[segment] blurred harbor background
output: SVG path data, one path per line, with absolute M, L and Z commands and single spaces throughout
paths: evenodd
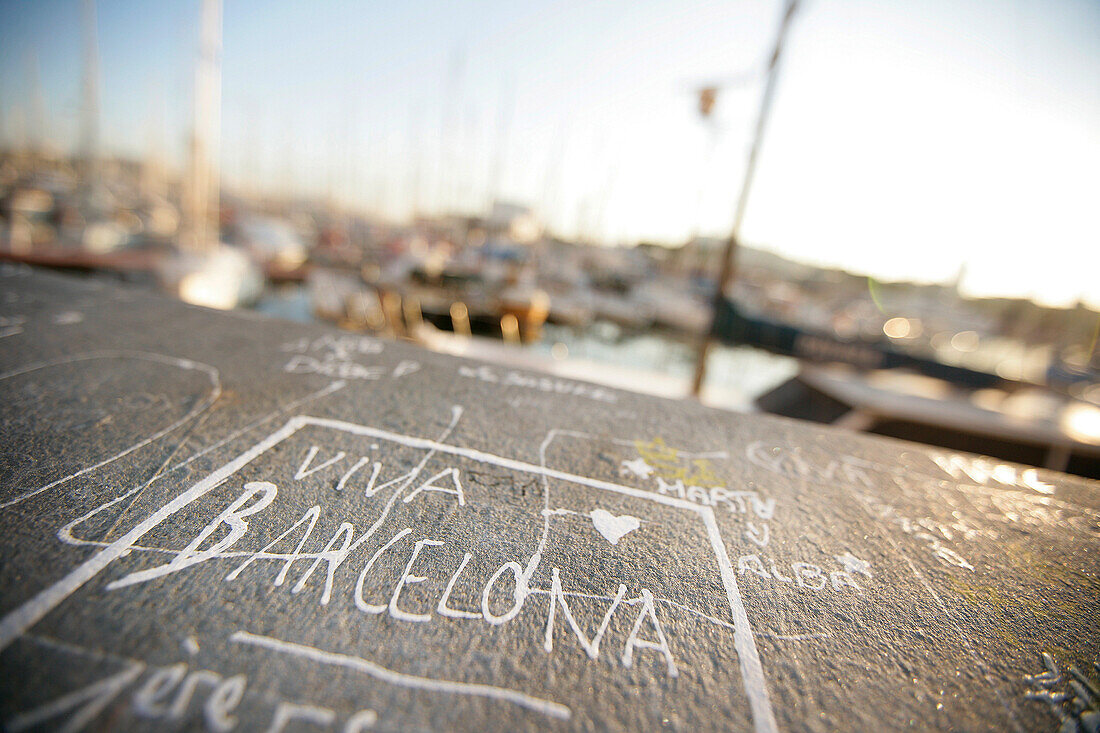
M 1100 84 L 1100 6 L 1092 2 L 928 3 L 751 2 L 727 3 L 406 3 L 394 5 L 190 0 L 157 3 L 50 0 L 0 3 L 0 259 L 138 282 L 213 308 L 252 308 L 282 318 L 329 321 L 349 331 L 418 341 L 429 348 L 670 397 L 689 396 L 703 339 L 712 339 L 699 397 L 717 407 L 774 412 L 932 442 L 946 430 L 929 411 L 964 436 L 941 444 L 1089 475 L 1100 473 Z M 715 320 L 715 303 L 735 304 L 736 320 Z

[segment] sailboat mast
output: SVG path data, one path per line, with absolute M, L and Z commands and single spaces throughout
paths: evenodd
M 86 191 L 90 191 L 97 178 L 99 151 L 99 56 L 98 50 L 96 9 L 94 0 L 84 0 L 83 7 L 84 37 L 84 59 L 82 84 L 83 90 L 81 145 L 80 155 L 82 164 L 81 181 Z
M 219 172 L 216 158 L 220 142 L 221 75 L 220 70 L 222 14 L 221 0 L 202 0 L 200 48 L 195 79 L 194 119 L 190 155 L 190 171 L 186 203 L 188 231 L 184 239 L 184 247 L 196 252 L 205 252 L 214 249 L 218 243 L 219 199 Z
M 799 0 L 787 0 L 767 69 L 766 81 L 758 112 L 752 145 L 750 149 L 735 212 L 733 225 L 724 250 L 719 277 L 715 288 L 711 326 L 700 342 L 697 354 L 696 366 L 691 389 L 695 397 L 700 397 L 705 377 L 707 356 L 712 342 L 714 323 L 727 288 L 735 273 L 735 257 L 740 238 L 740 232 L 751 190 L 758 155 L 762 144 L 777 81 L 784 41 L 792 19 L 798 7 Z

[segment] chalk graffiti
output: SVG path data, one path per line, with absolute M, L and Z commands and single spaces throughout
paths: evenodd
M 463 413 L 456 407 L 450 423 L 437 440 L 411 437 L 325 418 L 297 417 L 172 500 L 61 580 L 0 620 L 0 643 L 4 646 L 115 560 L 139 548 L 170 553 L 163 562 L 130 571 L 106 584 L 107 592 L 121 592 L 228 561 L 223 582 L 287 585 L 291 595 L 316 587 L 315 601 L 323 608 L 341 596 L 367 616 L 383 615 L 394 621 L 417 626 L 428 623 L 479 623 L 501 627 L 517 617 L 536 595 L 548 594 L 547 623 L 552 637 L 551 609 L 559 612 L 583 650 L 594 646 L 570 600 L 567 575 L 557 566 L 543 566 L 539 550 L 528 556 L 499 558 L 486 568 L 476 547 L 465 548 L 402 525 L 385 526 L 396 506 L 443 503 L 461 512 L 469 502 L 464 470 L 456 461 L 474 461 L 552 481 L 561 481 L 680 509 L 701 520 L 730 603 L 733 622 L 716 619 L 662 598 L 644 585 L 622 593 L 612 607 L 609 624 L 621 613 L 627 627 L 615 654 L 599 661 L 627 668 L 659 662 L 668 677 L 678 676 L 677 643 L 666 627 L 669 611 L 689 613 L 732 630 L 756 730 L 775 729 L 752 636 L 731 567 L 710 506 L 445 443 Z M 352 491 L 378 506 L 373 523 L 364 529 L 355 519 L 327 518 L 323 502 L 314 505 L 276 530 L 275 539 L 257 544 L 251 540 L 260 525 L 268 526 L 282 494 L 279 483 L 266 479 L 242 480 L 212 519 L 198 527 L 182 549 L 171 550 L 139 544 L 154 528 L 233 479 L 234 473 L 306 428 L 367 439 L 358 451 L 329 449 L 319 440 L 304 445 L 286 480 L 345 495 Z M 333 652 L 243 629 L 233 641 L 398 680 L 404 674 L 353 654 Z M 612 546 L 621 545 L 643 526 L 639 517 L 593 508 L 584 513 L 594 532 Z M 454 558 L 441 593 L 426 597 L 411 590 L 427 582 L 426 568 L 436 568 L 444 555 Z M 382 444 L 420 452 L 420 459 L 411 469 L 388 469 Z M 396 578 L 384 586 L 379 569 L 387 565 L 401 568 Z M 534 584 L 535 577 L 557 578 L 558 588 L 541 589 Z M 342 583 L 340 571 L 350 571 L 356 581 L 350 591 Z M 320 520 L 337 525 L 321 536 Z M 474 689 L 507 689 L 464 681 Z M 439 469 L 426 470 L 430 460 L 444 461 Z M 355 560 L 354 552 L 365 552 L 369 559 Z M 207 684 L 202 677 L 195 677 L 197 687 Z M 177 672 L 162 672 L 172 682 Z
M 121 707 L 136 718 L 173 726 L 198 717 L 205 729 L 217 733 L 228 733 L 239 728 L 241 724 L 238 708 L 249 693 L 247 677 L 243 673 L 229 676 L 185 662 L 163 665 L 153 665 L 143 661 L 109 655 L 36 637 L 29 638 L 52 651 L 63 653 L 77 664 L 85 658 L 107 661 L 119 669 L 10 718 L 4 724 L 5 730 L 17 733 L 46 726 L 75 732 L 90 727 L 109 710 L 116 726 Z M 272 707 L 266 731 L 283 731 L 293 720 L 317 722 L 329 726 L 337 719 L 335 711 L 312 704 L 279 699 L 268 701 L 259 696 L 260 701 Z M 364 709 L 349 715 L 341 729 L 345 733 L 356 733 L 374 726 L 378 717 L 374 710 Z
M 766 562 L 755 553 L 738 557 L 737 568 L 740 575 L 748 573 L 765 580 L 794 585 L 800 588 L 815 591 L 825 589 L 828 583 L 835 592 L 847 587 L 858 591 L 862 590 L 851 573 L 847 568 L 840 570 L 828 570 L 816 564 L 795 561 L 790 563 L 790 575 L 786 575 L 774 561 Z
M 505 387 L 517 387 L 546 393 L 581 397 L 607 403 L 615 403 L 617 399 L 613 391 L 589 384 L 555 377 L 529 375 L 513 370 L 501 372 L 489 366 L 477 366 L 459 365 L 458 376 Z
M 346 335 L 326 335 L 319 338 L 302 338 L 282 345 L 281 350 L 292 354 L 282 369 L 288 373 L 303 374 L 318 374 L 334 378 L 373 381 L 381 379 L 387 375 L 394 379 L 413 374 L 421 369 L 420 363 L 412 360 L 403 360 L 393 367 L 357 362 L 356 357 L 375 356 L 384 352 L 384 342 L 370 337 Z
M 185 371 L 194 371 L 204 375 L 210 384 L 209 391 L 200 399 L 181 417 L 164 427 L 109 456 L 93 464 L 38 487 L 26 490 L 0 503 L 0 509 L 7 508 L 62 485 L 78 477 L 94 471 L 157 441 L 193 420 L 212 406 L 222 393 L 219 373 L 214 367 L 189 360 L 145 352 L 116 350 L 106 350 L 65 357 L 34 363 L 0 375 L 1 381 L 62 365 L 75 364 L 100 360 L 134 360 L 168 366 Z

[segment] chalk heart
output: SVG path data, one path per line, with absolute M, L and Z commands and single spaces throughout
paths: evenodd
M 640 527 L 639 519 L 630 515 L 615 516 L 602 508 L 591 511 L 590 516 L 596 529 L 612 544 L 616 545 L 624 536 Z

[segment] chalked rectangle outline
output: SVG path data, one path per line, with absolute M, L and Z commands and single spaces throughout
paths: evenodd
M 299 415 L 289 419 L 285 425 L 246 451 L 217 469 L 153 513 L 123 536 L 87 560 L 63 578 L 0 620 L 0 651 L 114 561 L 124 555 L 143 537 L 167 519 L 222 484 L 233 474 L 305 427 L 314 426 L 396 443 L 415 449 L 436 451 L 520 472 L 538 475 L 692 511 L 702 519 L 717 562 L 733 618 L 735 647 L 756 733 L 775 733 L 777 729 L 762 670 L 762 666 L 728 553 L 720 534 L 712 508 L 672 497 L 499 456 L 479 450 L 454 446 L 429 439 L 403 435 L 389 431 L 339 420 Z
M 734 621 L 734 638 L 746 694 L 749 699 L 755 733 L 774 733 L 777 728 L 763 675 L 762 666 L 751 629 L 728 554 L 719 532 L 712 507 L 662 494 L 580 476 L 556 471 L 545 466 L 545 452 L 555 440 L 568 432 L 552 430 L 542 447 L 541 456 L 544 464 L 536 467 L 538 473 L 550 477 L 558 477 L 583 485 L 623 494 L 697 512 L 703 520 L 717 560 Z

